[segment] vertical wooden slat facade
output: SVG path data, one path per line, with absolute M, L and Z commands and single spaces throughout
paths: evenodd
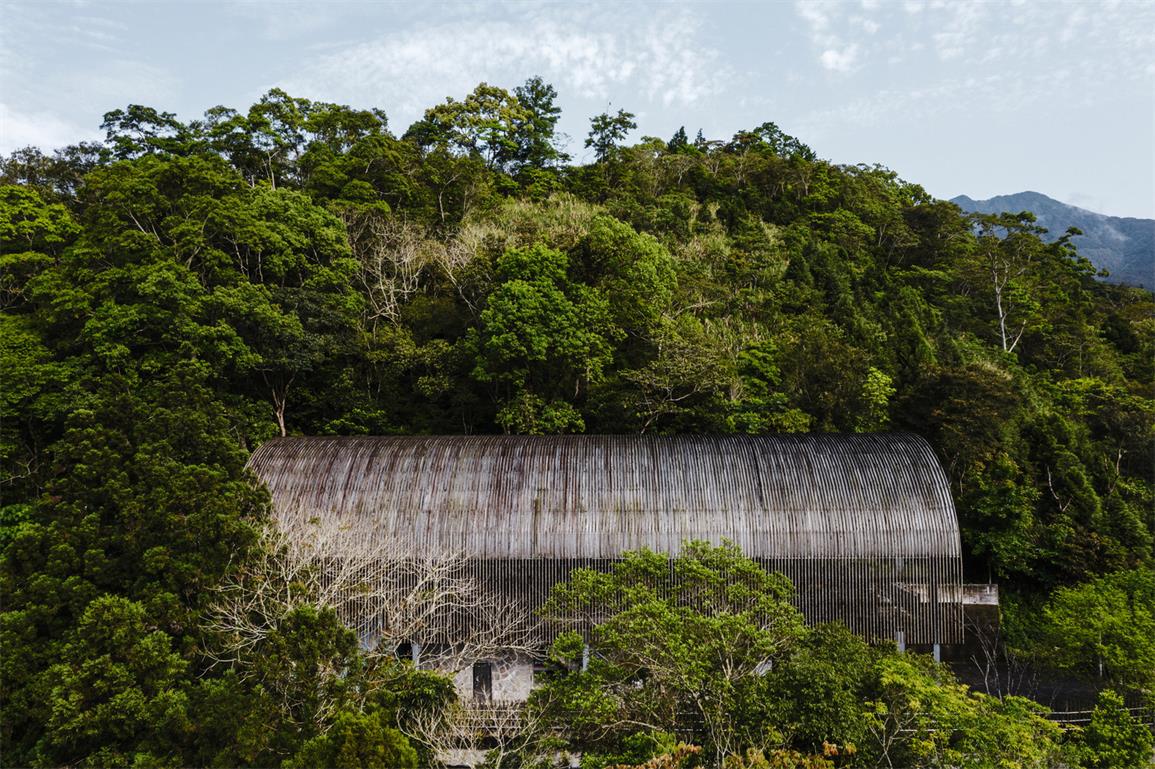
M 781 571 L 797 586 L 796 603 L 810 622 L 839 620 L 864 637 L 892 639 L 901 631 L 907 644 L 961 643 L 962 621 L 961 596 L 961 551 L 957 518 L 946 477 L 927 442 L 907 433 L 863 435 L 713 436 L 572 436 L 332 437 L 276 438 L 260 446 L 249 467 L 270 487 L 276 517 L 284 521 L 329 518 L 370 538 L 385 538 L 415 553 L 461 552 L 469 556 L 467 567 L 485 584 L 515 594 L 532 607 L 575 566 L 607 569 L 622 552 L 642 548 L 675 554 L 687 540 L 732 541 L 769 569 Z

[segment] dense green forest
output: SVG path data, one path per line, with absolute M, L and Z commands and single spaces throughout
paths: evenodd
M 593 117 L 586 145 L 597 160 L 574 165 L 556 137 L 556 91 L 536 77 L 511 92 L 487 85 L 432 108 L 399 136 L 381 112 L 297 99 L 274 89 L 245 112 L 217 106 L 191 123 L 137 104 L 106 114 L 104 143 L 16 151 L 0 161 L 0 458 L 3 462 L 0 756 L 5 766 L 410 766 L 431 756 L 405 719 L 452 699 L 446 679 L 364 651 L 324 605 L 291 607 L 247 654 L 225 656 L 206 618 L 218 587 L 260 554 L 268 498 L 243 471 L 250 450 L 277 434 L 913 431 L 929 439 L 949 476 L 960 515 L 969 581 L 999 581 L 1013 646 L 1064 670 L 1089 676 L 1132 696 L 1155 690 L 1155 296 L 1144 290 L 1098 282 L 1074 232 L 1048 244 L 1030 215 L 967 215 L 880 166 L 835 166 L 770 122 L 721 140 L 685 133 L 627 144 L 635 117 L 625 111 Z M 835 629 L 790 628 L 768 642 L 785 660 L 759 689 L 724 688 L 743 727 L 711 731 L 690 748 L 597 729 L 596 678 L 551 682 L 593 767 L 669 753 L 668 764 L 730 760 L 733 767 L 889 765 L 899 754 L 924 766 L 1052 766 L 1057 753 L 1022 746 L 1062 744 L 1069 765 L 1124 766 L 1150 748 L 1105 694 L 1102 720 L 1076 736 L 1058 734 L 1021 700 L 991 704 L 959 691 L 940 668 L 865 645 Z M 643 618 L 674 609 L 643 595 L 605 635 L 608 687 Z M 934 719 L 883 738 L 871 718 L 900 711 L 899 702 L 937 702 Z M 958 755 L 1013 755 L 1014 764 L 962 763 Z M 562 638 L 552 654 L 560 671 L 573 651 Z M 709 662 L 685 658 L 685 668 L 709 679 Z M 501 765 L 529 765 L 528 753 L 511 750 Z M 781 586 L 767 585 L 762 600 L 782 602 Z

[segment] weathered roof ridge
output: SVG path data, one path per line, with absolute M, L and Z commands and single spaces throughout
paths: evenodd
M 946 477 L 926 440 L 911 434 L 677 435 L 288 437 L 269 440 L 254 453 L 248 465 L 269 487 L 277 516 L 283 519 L 335 518 L 369 536 L 388 536 L 419 552 L 460 551 L 479 558 L 610 558 L 639 547 L 676 553 L 683 541 L 731 539 L 750 556 L 765 558 L 829 558 L 960 557 L 958 522 Z

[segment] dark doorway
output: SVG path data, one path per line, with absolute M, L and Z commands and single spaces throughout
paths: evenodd
M 481 702 L 490 702 L 492 699 L 492 663 L 488 662 L 475 662 L 472 667 L 473 681 L 473 692 L 475 700 Z

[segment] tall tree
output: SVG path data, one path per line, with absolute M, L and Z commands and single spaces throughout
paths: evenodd
M 152 108 L 133 104 L 122 110 L 115 110 L 105 113 L 101 127 L 106 133 L 106 142 L 117 159 L 127 159 L 154 152 L 178 154 L 188 151 L 192 138 L 189 127 L 177 120 L 174 113 L 160 112 Z
M 605 112 L 590 119 L 591 128 L 585 143 L 585 147 L 594 149 L 596 160 L 602 161 L 610 157 L 623 139 L 633 130 L 637 128 L 633 113 L 620 109 L 614 116 Z
M 539 76 L 535 76 L 516 88 L 515 95 L 520 104 L 528 111 L 528 117 L 518 131 L 518 149 L 516 159 L 520 165 L 540 169 L 569 161 L 569 156 L 559 146 L 559 138 L 556 133 L 556 126 L 562 111 L 555 103 L 558 94 L 554 87 L 546 82 Z
M 514 164 L 528 152 L 542 148 L 533 146 L 536 129 L 551 126 L 548 111 L 553 104 L 544 86 L 536 91 L 537 107 L 547 112 L 539 114 L 534 112 L 516 96 L 501 88 L 481 83 L 461 103 L 449 97 L 445 103 L 427 110 L 423 119 L 406 132 L 424 146 L 445 147 L 481 159 L 488 168 L 508 172 L 514 170 Z M 544 135 L 541 140 L 549 142 Z
M 1004 352 L 1013 352 L 1031 323 L 1037 320 L 1039 312 L 1039 301 L 1035 271 L 1042 253 L 1042 245 L 1038 237 L 1044 230 L 1034 225 L 1035 217 L 1030 211 L 1017 214 L 972 214 L 971 218 L 977 231 L 975 253 L 977 267 L 989 288 L 994 307 L 1000 344 Z

